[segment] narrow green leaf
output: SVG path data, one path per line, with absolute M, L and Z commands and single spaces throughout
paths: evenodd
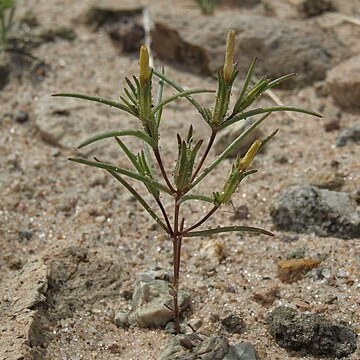
M 239 106 L 243 99 L 247 90 L 253 74 L 257 60 L 257 58 L 254 58 L 248 70 L 243 86 L 237 101 L 234 107 L 234 112 L 236 112 L 236 110 Z
M 166 233 L 168 233 L 168 229 L 165 223 L 162 221 L 151 207 L 135 189 L 121 177 L 114 172 L 109 170 L 107 170 L 110 174 L 126 188 L 136 199 L 144 208 L 156 222 L 157 223 L 164 229 Z
M 120 109 L 132 115 L 134 115 L 131 110 L 128 109 L 128 107 L 118 102 L 110 100 L 97 97 L 94 97 L 81 94 L 73 93 L 56 93 L 58 94 L 54 94 L 51 96 L 58 97 L 68 97 L 81 99 L 99 103 L 107 105 Z
M 168 188 L 161 184 L 147 177 L 119 167 L 109 164 L 95 161 L 91 161 L 77 158 L 69 158 L 70 161 L 76 162 L 82 164 L 107 170 L 122 174 L 149 185 L 157 187 L 160 190 L 171 195 L 172 194 L 170 190 Z
M 279 129 L 276 129 L 276 130 L 263 140 L 262 141 L 261 146 L 259 150 L 260 151 L 274 136 L 278 133 Z
M 192 94 L 214 92 L 213 90 L 203 89 L 195 89 L 191 90 L 188 90 L 181 92 L 169 97 L 166 99 L 162 101 L 152 110 L 152 114 L 154 115 L 159 109 L 163 109 L 167 104 L 181 97 L 186 97 Z
M 215 202 L 213 198 L 205 195 L 199 194 L 187 194 L 189 195 L 184 195 L 178 202 L 178 204 L 182 204 L 184 202 L 190 200 L 198 200 L 210 203 L 215 204 Z
M 220 233 L 233 232 L 249 232 L 271 236 L 274 236 L 274 234 L 266 230 L 259 228 L 255 227 L 241 226 L 228 226 L 226 227 L 220 227 L 212 229 L 197 231 L 195 231 L 183 234 L 183 237 L 198 237 L 211 235 Z
M 131 82 L 129 78 L 125 77 L 125 79 L 128 85 L 130 90 L 131 90 L 134 97 L 137 98 L 138 95 L 135 87 Z
M 245 119 L 249 117 L 261 114 L 271 113 L 273 112 L 286 111 L 297 112 L 318 117 L 323 117 L 320 113 L 305 109 L 289 106 L 275 106 L 277 107 L 263 108 L 259 108 L 238 114 L 231 118 L 228 118 L 219 128 L 220 130 L 225 128 L 243 119 Z
M 277 86 L 281 83 L 288 80 L 289 79 L 294 77 L 298 74 L 296 73 L 292 73 L 285 75 L 273 80 L 269 82 L 267 90 Z
M 115 139 L 118 144 L 127 156 L 131 162 L 138 172 L 140 172 L 140 169 L 138 165 L 136 157 L 125 144 L 125 143 L 121 141 L 118 137 L 115 137 Z
M 128 130 L 118 131 L 114 130 L 116 131 L 111 131 L 94 136 L 81 143 L 78 147 L 79 148 L 85 147 L 86 146 L 90 144 L 107 138 L 123 136 L 133 136 L 141 139 L 147 143 L 152 147 L 156 146 L 156 142 L 149 136 L 143 132 L 138 130 Z
M 155 106 L 159 105 L 162 101 L 163 95 L 163 91 L 165 82 L 160 77 L 158 83 L 155 105 Z M 162 109 L 158 109 L 160 110 L 157 112 L 155 117 L 156 121 L 156 126 L 157 130 L 159 129 L 162 113 Z M 164 68 L 162 65 L 161 72 L 163 75 L 164 73 Z

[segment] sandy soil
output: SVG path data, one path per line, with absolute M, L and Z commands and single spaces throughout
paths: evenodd
M 68 162 L 67 158 L 77 154 L 76 150 L 63 148 L 44 141 L 35 124 L 35 108 L 44 96 L 61 91 L 71 91 L 116 98 L 123 84 L 123 77 L 137 72 L 137 56 L 118 52 L 105 33 L 91 31 L 78 20 L 92 1 L 61 1 L 29 0 L 22 6 L 34 10 L 42 26 L 66 25 L 72 27 L 78 35 L 73 42 L 62 40 L 44 44 L 33 51 L 33 55 L 44 60 L 51 67 L 43 81 L 32 82 L 26 77 L 11 81 L 0 93 L 0 255 L 1 283 L 16 277 L 26 263 L 36 258 L 44 262 L 62 282 L 60 286 L 49 288 L 49 295 L 55 302 L 44 310 L 48 320 L 44 334 L 45 359 L 121 359 L 125 360 L 154 359 L 166 345 L 170 336 L 162 331 L 135 328 L 119 329 L 113 324 L 114 311 L 131 306 L 127 295 L 131 292 L 136 274 L 156 266 L 171 270 L 171 244 L 126 191 L 103 172 Z M 275 231 L 268 211 L 272 200 L 287 185 L 306 181 L 306 174 L 320 169 L 331 171 L 334 160 L 339 163 L 337 171 L 346 175 L 342 191 L 353 193 L 359 189 L 360 181 L 357 144 L 349 144 L 342 149 L 334 146 L 339 131 L 325 132 L 323 125 L 329 118 L 319 119 L 298 115 L 292 121 L 287 114 L 275 114 L 262 128 L 266 134 L 280 127 L 280 132 L 256 162 L 259 172 L 243 185 L 234 198 L 235 207 L 246 204 L 249 208 L 249 219 L 237 220 L 231 207 L 223 207 L 207 226 L 236 223 L 263 227 L 276 233 L 274 238 L 244 234 L 218 235 L 226 257 L 221 262 L 204 250 L 211 239 L 185 240 L 181 268 L 182 287 L 193 293 L 192 312 L 186 320 L 197 319 L 202 321 L 198 331 L 209 336 L 220 332 L 219 319 L 230 313 L 241 314 L 246 324 L 244 333 L 230 336 L 230 342 L 251 341 L 258 351 L 259 359 L 267 360 L 314 359 L 281 349 L 268 333 L 265 318 L 273 306 L 290 303 L 300 309 L 322 313 L 329 318 L 346 322 L 360 335 L 360 279 L 360 239 L 346 240 L 299 234 L 297 241 L 287 242 L 293 234 Z M 173 140 L 176 132 L 184 133 L 191 122 L 195 125 L 197 138 L 209 130 L 184 100 L 169 107 L 164 117 L 162 147 L 166 169 L 172 169 L 176 145 Z M 330 270 L 331 278 L 319 280 L 313 271 L 301 281 L 291 284 L 283 284 L 276 276 L 276 263 L 294 250 L 305 247 L 307 256 L 325 258 L 320 267 Z M 95 105 L 84 108 L 84 119 L 77 126 L 84 126 L 89 116 L 97 116 L 97 130 L 136 127 L 137 122 L 116 111 Z M 330 97 L 319 98 L 313 87 L 300 90 L 275 92 L 284 102 L 319 110 L 332 106 Z M 168 74 L 187 87 L 214 87 L 214 80 L 194 75 L 166 64 Z M 111 140 L 95 147 L 95 153 L 121 163 L 125 161 Z M 265 292 L 277 286 L 280 294 L 272 305 L 264 306 L 253 300 L 254 294 Z M 203 184 L 203 190 L 217 189 L 228 170 L 217 172 Z M 199 218 L 207 209 L 195 204 L 189 206 L 186 215 L 189 223 Z M 359 112 L 342 112 L 341 130 L 358 120 Z M 20 110 L 29 112 L 30 120 L 20 125 L 5 114 L 13 114 Z M 285 154 L 289 162 L 280 165 L 275 159 Z M 18 233 L 25 229 L 33 234 L 29 240 Z M 360 348 L 347 359 L 360 359 Z M 170 199 L 164 198 L 165 207 L 171 207 Z M 210 103 L 211 98 L 199 96 L 202 101 Z M 230 168 L 231 160 L 225 162 L 224 167 Z M 268 97 L 262 103 L 273 103 Z M 68 260 L 84 253 L 75 261 Z M 70 247 L 75 255 L 67 255 Z

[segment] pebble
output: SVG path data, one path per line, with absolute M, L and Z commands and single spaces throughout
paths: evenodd
M 280 261 L 277 265 L 277 275 L 280 280 L 286 283 L 292 283 L 297 281 L 303 278 L 306 273 L 312 269 L 317 267 L 321 262 L 319 259 L 308 259 L 302 258 L 304 259 L 293 259 Z
M 22 229 L 20 230 L 19 231 L 19 235 L 21 239 L 23 239 L 30 240 L 33 236 L 33 232 L 27 229 Z
M 98 223 L 104 223 L 106 219 L 107 218 L 103 215 L 100 215 L 95 217 L 95 222 Z
M 357 123 L 352 126 L 346 129 L 342 132 L 341 133 L 336 140 L 336 147 L 342 147 L 346 145 L 350 142 L 358 144 L 360 143 L 360 123 Z
M 270 333 L 274 338 L 278 345 L 288 350 L 301 351 L 301 356 L 308 355 L 342 358 L 351 354 L 357 349 L 356 338 L 356 334 L 352 328 L 344 323 L 339 323 L 330 321 L 317 314 L 309 313 L 302 313 L 288 307 L 281 306 L 274 309 L 267 317 L 267 323 Z
M 29 119 L 29 113 L 24 111 L 16 111 L 13 116 L 14 120 L 18 123 L 24 123 L 28 121 Z
M 246 325 L 242 317 L 236 314 L 231 314 L 221 320 L 221 324 L 224 330 L 231 334 L 240 334 L 245 331 Z

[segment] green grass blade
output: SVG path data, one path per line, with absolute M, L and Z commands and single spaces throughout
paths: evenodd
M 169 103 L 177 99 L 182 97 L 186 97 L 193 94 L 201 93 L 205 93 L 214 92 L 213 90 L 203 89 L 195 89 L 191 90 L 188 90 L 181 92 L 169 97 L 166 99 L 160 102 L 152 111 L 153 115 L 160 109 L 162 109 Z
M 162 221 L 151 207 L 135 189 L 127 182 L 120 176 L 115 173 L 115 172 L 108 170 L 107 170 L 110 174 L 128 190 L 136 199 L 143 207 L 156 222 L 157 223 L 168 233 L 168 229 L 165 223 Z
M 207 236 L 221 233 L 234 232 L 249 232 L 253 233 L 266 235 L 270 236 L 274 236 L 274 234 L 266 230 L 259 228 L 255 227 L 241 226 L 228 226 L 226 227 L 217 227 L 219 228 L 205 230 L 189 232 L 184 234 L 183 237 L 196 237 Z
M 58 97 L 68 97 L 81 99 L 99 103 L 107 105 L 120 109 L 132 115 L 134 115 L 126 106 L 118 102 L 107 99 L 103 99 L 103 98 L 89 96 L 81 94 L 73 93 L 56 93 L 58 94 L 54 94 L 51 96 Z
M 158 188 L 160 190 L 171 195 L 172 194 L 170 190 L 168 188 L 161 184 L 147 177 L 119 167 L 109 164 L 96 161 L 92 161 L 76 158 L 69 158 L 68 160 L 78 163 L 90 166 L 104 169 L 110 171 L 116 172 L 142 182 L 145 184 L 149 184 L 150 186 L 154 186 Z
M 114 130 L 116 131 L 111 131 L 96 135 L 86 140 L 79 145 L 78 148 L 81 148 L 86 146 L 90 144 L 107 138 L 125 136 L 133 136 L 141 139 L 147 143 L 152 147 L 156 146 L 156 143 L 151 137 L 144 133 L 138 130 L 128 130 L 118 131 Z
M 318 117 L 323 117 L 320 113 L 306 109 L 299 108 L 290 106 L 275 106 L 277 107 L 263 108 L 259 108 L 255 109 L 245 112 L 239 114 L 225 121 L 219 128 L 221 130 L 239 121 L 255 115 L 263 114 L 282 111 L 286 111 L 297 112 Z

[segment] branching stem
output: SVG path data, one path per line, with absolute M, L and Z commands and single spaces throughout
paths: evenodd
M 213 144 L 218 131 L 216 130 L 218 129 L 212 129 L 211 135 L 208 142 L 206 149 L 202 156 L 202 157 L 193 174 L 191 179 L 191 183 L 194 180 L 201 169 L 206 159 Z

